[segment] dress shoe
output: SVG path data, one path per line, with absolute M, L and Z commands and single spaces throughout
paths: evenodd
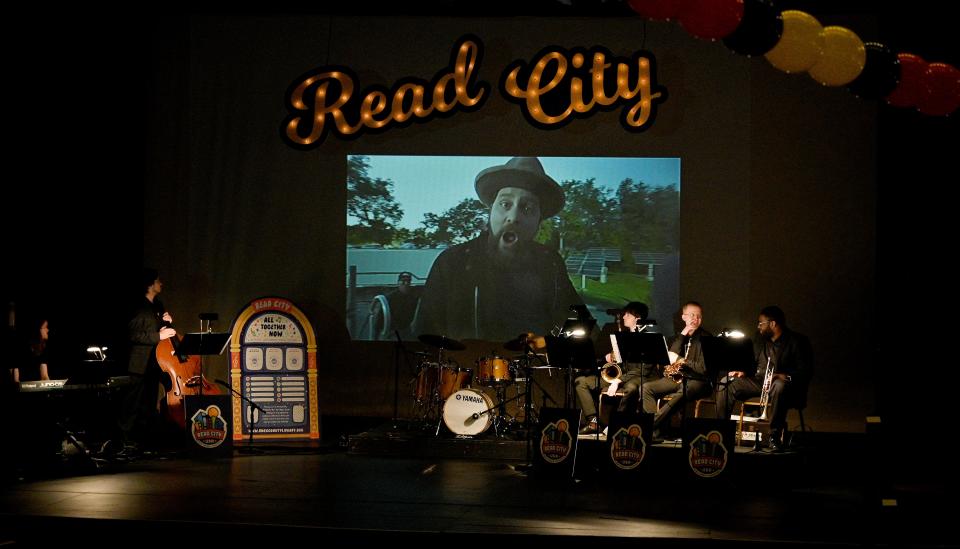
M 783 443 L 783 432 L 778 430 L 776 431 L 771 431 L 768 446 L 769 451 L 775 453 L 780 453 L 785 451 L 785 447 Z
M 122 461 L 131 461 L 136 460 L 142 457 L 143 453 L 140 447 L 135 444 L 125 444 L 121 450 L 115 454 L 115 458 Z
M 595 419 L 590 421 L 586 424 L 579 430 L 579 434 L 584 435 L 596 434 L 599 430 L 598 423 Z

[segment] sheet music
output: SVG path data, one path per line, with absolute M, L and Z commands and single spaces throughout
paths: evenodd
M 614 362 L 620 364 L 623 362 L 621 356 L 616 337 L 616 333 L 609 335 L 611 341 L 612 347 L 612 353 L 614 358 Z

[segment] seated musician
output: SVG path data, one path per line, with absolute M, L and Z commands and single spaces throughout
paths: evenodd
M 585 422 L 579 434 L 590 434 L 598 432 L 600 428 L 594 397 L 599 382 L 600 390 L 612 396 L 620 389 L 624 395 L 618 408 L 621 411 L 628 409 L 631 401 L 636 408 L 640 387 L 643 383 L 657 379 L 661 376 L 654 365 L 645 365 L 634 363 L 619 364 L 621 375 L 609 383 L 596 374 L 580 376 L 575 379 L 575 389 Z M 649 330 L 647 325 L 648 307 L 643 302 L 629 302 L 623 307 L 616 324 L 610 323 L 604 326 L 595 347 L 599 360 L 600 356 L 606 364 L 616 363 L 612 350 L 611 335 L 618 331 L 634 332 Z
M 660 438 L 660 429 L 687 400 L 692 401 L 709 396 L 712 391 L 712 386 L 707 374 L 700 343 L 701 335 L 711 335 L 701 328 L 703 310 L 699 303 L 691 301 L 683 305 L 681 318 L 684 322 L 684 328 L 671 344 L 670 351 L 679 357 L 672 365 L 677 370 L 674 376 L 667 376 L 647 384 L 642 389 L 643 411 L 654 414 L 653 433 L 654 439 Z M 670 400 L 665 403 L 661 409 L 657 411 L 657 400 L 665 396 L 670 396 Z
M 49 380 L 49 360 L 48 356 L 49 322 L 45 317 L 39 317 L 36 321 L 30 322 L 30 331 L 25 340 L 19 337 L 12 328 L 8 332 L 4 346 L 5 358 L 10 361 L 9 378 L 13 383 L 19 383 L 23 381 Z
M 766 413 L 770 420 L 771 435 L 769 440 L 770 448 L 776 451 L 784 449 L 783 437 L 788 407 L 805 394 L 813 369 L 813 353 L 808 338 L 787 328 L 784 312 L 778 306 L 766 306 L 759 312 L 757 337 L 754 341 L 754 354 L 756 362 L 756 371 L 753 376 L 741 371 L 730 371 L 717 388 L 717 408 L 722 417 L 728 417 L 732 413 L 734 403 L 760 396 L 766 391 Z

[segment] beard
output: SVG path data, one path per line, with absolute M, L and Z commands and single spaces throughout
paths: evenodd
M 492 231 L 489 233 L 487 241 L 487 251 L 489 256 L 501 261 L 508 260 L 512 260 L 518 257 L 522 256 L 524 250 L 529 246 L 530 240 L 523 238 L 514 225 L 503 226 L 496 234 Z

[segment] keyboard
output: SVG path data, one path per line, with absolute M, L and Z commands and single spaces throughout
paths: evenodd
M 69 383 L 70 379 L 42 380 L 20 382 L 19 387 L 19 392 L 23 393 L 34 392 L 52 392 L 70 390 L 85 390 L 110 389 L 128 384 L 131 380 L 131 376 L 116 376 L 108 378 L 105 383 Z

